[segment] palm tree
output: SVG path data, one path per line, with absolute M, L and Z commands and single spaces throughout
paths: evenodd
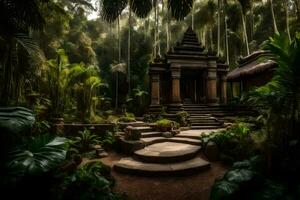
M 131 69 L 130 71 L 131 63 L 131 40 L 132 18 L 132 12 L 133 12 L 139 17 L 143 18 L 147 16 L 151 10 L 152 8 L 152 0 L 102 0 L 101 5 L 101 14 L 104 19 L 109 22 L 113 22 L 114 21 L 120 16 L 122 12 L 126 7 L 128 5 L 129 12 L 128 25 L 129 23 L 128 36 L 128 55 L 127 66 L 128 90 L 129 95 L 131 92 Z
M 0 44 L 3 44 L 4 54 L 0 58 L 0 62 L 3 66 L 4 70 L 4 82 L 2 83 L 3 87 L 1 93 L 2 98 L 1 99 L 3 105 L 8 105 L 9 102 L 15 100 L 17 104 L 20 95 L 21 81 L 24 73 L 29 64 L 25 64 L 28 60 L 30 58 L 34 59 L 40 63 L 45 59 L 42 52 L 35 41 L 33 41 L 29 35 L 29 29 L 36 30 L 40 30 L 46 25 L 39 6 L 49 1 L 43 0 L 39 0 L 20 1 L 8 0 L 0 2 L 0 11 L 2 14 L 0 21 Z M 25 60 L 22 60 L 23 64 L 19 66 L 20 52 L 26 52 L 25 56 Z

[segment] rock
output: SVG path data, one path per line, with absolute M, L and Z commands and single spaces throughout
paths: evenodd
M 171 132 L 164 132 L 163 131 L 162 136 L 166 138 L 170 138 L 174 136 L 173 135 Z
M 180 130 L 178 129 L 176 130 L 172 130 L 172 135 L 174 136 L 180 133 Z
M 101 145 L 96 145 L 95 144 L 94 149 L 98 150 L 96 149 L 102 149 Z
M 206 144 L 204 153 L 205 155 L 208 159 L 208 160 L 213 161 L 215 161 L 219 159 L 219 153 L 220 155 L 219 149 L 216 143 L 211 141 L 210 141 Z
M 104 152 L 103 152 L 99 154 L 98 155 L 99 158 L 103 158 L 108 156 L 108 153 Z
M 130 140 L 139 140 L 141 137 L 141 130 L 137 127 L 128 126 L 126 129 L 125 139 Z
M 120 149 L 122 153 L 129 155 L 133 154 L 136 151 L 142 149 L 145 147 L 145 143 L 143 141 L 139 140 L 128 140 L 124 138 L 120 138 Z

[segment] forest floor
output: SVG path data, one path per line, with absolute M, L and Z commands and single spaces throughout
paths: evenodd
M 221 177 L 226 172 L 227 168 L 219 162 L 211 162 L 211 169 L 195 174 L 186 176 L 172 177 L 147 177 L 123 174 L 116 172 L 112 169 L 112 174 L 116 181 L 115 191 L 119 193 L 127 196 L 129 200 L 197 200 L 208 200 L 211 188 L 216 178 Z M 100 160 L 103 162 L 103 163 L 112 167 L 115 162 L 119 161 L 123 156 L 114 152 L 109 152 L 109 156 Z M 198 156 L 203 157 L 202 154 Z

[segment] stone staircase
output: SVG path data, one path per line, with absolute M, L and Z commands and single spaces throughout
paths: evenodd
M 194 129 L 211 129 L 220 128 L 224 127 L 224 123 L 225 121 L 229 121 L 237 117 L 238 116 L 248 116 L 255 115 L 254 111 L 246 107 L 236 107 L 234 108 L 226 105 L 212 104 L 184 104 L 183 106 L 183 110 L 189 113 L 190 117 L 189 119 L 191 124 L 191 128 Z
M 219 108 L 217 107 L 210 107 L 207 105 L 201 105 L 189 104 L 185 104 L 183 107 L 184 110 L 189 113 L 190 116 L 189 119 L 191 125 L 191 129 L 211 129 L 222 128 L 224 125 L 224 121 L 220 120 L 212 115 L 217 111 L 219 111 Z
M 131 155 L 122 159 L 114 164 L 113 169 L 119 172 L 146 176 L 181 175 L 199 172 L 210 168 L 210 163 L 197 156 L 201 150 L 201 146 L 202 144 L 199 138 L 201 131 L 197 132 L 197 134 L 190 134 L 186 131 L 170 137 L 161 132 L 157 132 L 147 125 L 141 125 L 143 126 L 134 127 L 134 131 L 140 131 L 140 140 L 130 141 L 121 138 L 122 143 L 134 144 L 132 143 L 140 144 L 135 148 L 133 148 Z

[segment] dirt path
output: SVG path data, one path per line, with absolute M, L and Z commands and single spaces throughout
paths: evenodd
M 215 179 L 223 175 L 226 171 L 226 167 L 222 165 L 218 162 L 212 162 L 211 165 L 211 169 L 197 174 L 187 176 L 179 177 L 147 177 L 137 176 L 122 174 L 116 172 L 112 170 L 112 174 L 116 180 L 116 186 L 115 188 L 116 192 L 126 194 L 130 200 L 208 200 L 209 198 L 210 189 Z M 114 162 L 119 160 L 121 156 L 113 152 L 110 152 L 108 157 L 102 159 L 102 162 L 108 165 L 112 166 Z

